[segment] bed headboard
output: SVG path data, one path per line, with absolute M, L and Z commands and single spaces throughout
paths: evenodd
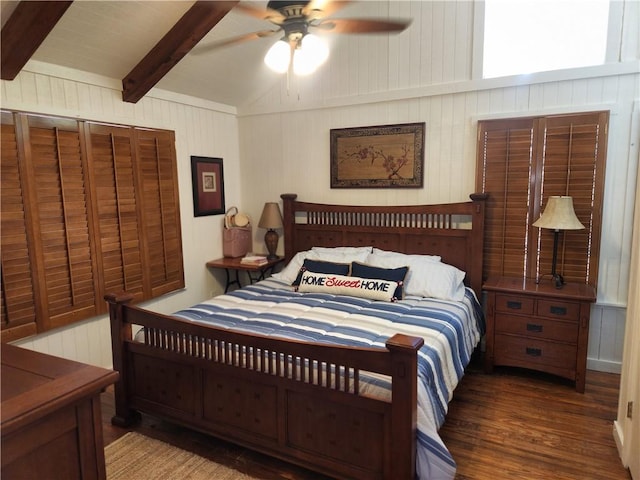
M 297 194 L 282 194 L 284 230 L 285 259 L 288 263 L 297 252 L 308 250 L 314 246 L 370 246 L 410 254 L 421 254 L 440 255 L 443 262 L 453 265 L 467 273 L 465 283 L 475 291 L 477 296 L 481 299 L 485 201 L 487 194 L 470 194 L 471 201 L 445 204 L 397 206 L 367 206 L 333 205 L 296 201 Z

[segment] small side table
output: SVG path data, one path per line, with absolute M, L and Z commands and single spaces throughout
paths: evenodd
M 239 271 L 246 271 L 249 279 L 249 284 L 262 280 L 271 274 L 275 266 L 284 261 L 284 257 L 279 257 L 264 264 L 256 265 L 241 263 L 242 257 L 234 258 L 225 257 L 209 261 L 205 264 L 209 268 L 220 269 L 224 269 L 226 273 L 226 281 L 225 292 L 226 294 L 232 285 L 236 285 L 240 289 L 242 286 L 239 275 Z M 231 271 L 236 272 L 232 278 Z M 257 274 L 254 278 L 253 274 Z

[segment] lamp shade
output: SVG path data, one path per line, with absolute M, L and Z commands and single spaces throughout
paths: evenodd
M 326 43 L 315 35 L 301 32 L 295 32 L 277 41 L 269 50 L 264 58 L 264 62 L 269 68 L 277 73 L 286 73 L 291 66 L 293 71 L 296 75 L 308 75 L 312 73 L 323 63 L 327 60 L 329 53 L 329 49 Z
M 580 222 L 575 213 L 573 206 L 573 201 L 571 196 L 550 196 L 544 211 L 538 220 L 532 224 L 533 226 L 541 228 L 557 230 L 574 230 L 585 229 L 584 225 Z
M 328 58 L 329 52 L 327 45 L 315 35 L 311 34 L 307 34 L 301 39 L 299 47 L 294 51 L 293 64 L 293 70 L 296 75 L 307 75 L 313 73 Z
M 282 216 L 278 204 L 275 202 L 267 202 L 264 206 L 258 225 L 260 228 L 271 229 L 278 229 L 283 227 Z
M 283 73 L 288 70 L 291 58 L 291 48 L 288 42 L 283 39 L 276 42 L 268 51 L 264 59 L 264 63 L 272 70 L 278 73 Z

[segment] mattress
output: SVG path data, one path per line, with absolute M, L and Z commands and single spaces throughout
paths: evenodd
M 484 332 L 484 320 L 481 308 L 472 290 L 467 288 L 463 300 L 459 302 L 419 297 L 407 297 L 397 302 L 384 302 L 342 295 L 296 292 L 287 284 L 275 279 L 268 279 L 214 298 L 175 313 L 178 317 L 195 322 L 215 325 L 224 328 L 295 340 L 353 346 L 385 347 L 386 340 L 397 333 L 421 337 L 426 341 L 418 353 L 418 422 L 416 468 L 419 478 L 433 480 L 454 478 L 456 467 L 454 460 L 438 434 L 438 430 L 444 422 L 449 402 L 475 347 Z M 374 382 L 377 396 L 380 389 L 390 394 L 390 382 L 377 377 Z

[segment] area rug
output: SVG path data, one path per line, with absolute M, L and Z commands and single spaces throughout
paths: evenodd
M 177 479 L 186 480 L 250 480 L 255 478 L 226 466 L 221 465 L 190 452 L 152 438 L 134 432 L 130 432 L 105 447 L 105 453 L 107 480 L 173 480 Z

